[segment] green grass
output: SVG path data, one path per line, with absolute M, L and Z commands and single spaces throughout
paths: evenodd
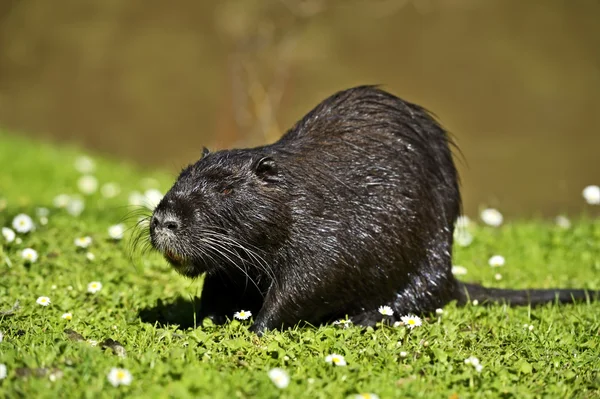
M 159 256 L 150 254 L 131 262 L 127 241 L 111 241 L 106 229 L 128 215 L 127 197 L 132 190 L 143 190 L 152 176 L 163 191 L 169 187 L 171 175 L 143 172 L 129 165 L 96 158 L 98 180 L 119 182 L 123 192 L 114 199 L 103 199 L 99 193 L 86 198 L 86 209 L 78 218 L 52 206 L 52 199 L 60 193 L 75 194 L 78 172 L 72 167 L 78 151 L 71 148 L 57 148 L 0 133 L 0 226 L 9 226 L 16 214 L 24 212 L 34 217 L 36 207 L 43 206 L 51 210 L 48 224 L 21 236 L 22 244 L 6 244 L 0 235 L 0 312 L 8 309 L 18 300 L 21 306 L 14 315 L 0 316 L 0 331 L 5 335 L 0 345 L 0 363 L 7 365 L 8 377 L 0 382 L 0 397 L 79 397 L 276 398 L 341 398 L 360 392 L 374 392 L 382 398 L 457 398 L 600 397 L 600 304 L 511 308 L 449 305 L 440 318 L 432 316 L 416 329 L 385 327 L 375 329 L 323 327 L 271 332 L 260 339 L 247 331 L 249 322 L 232 322 L 226 325 L 195 327 L 193 298 L 200 292 L 201 281 L 191 282 L 175 274 Z M 475 240 L 468 248 L 456 248 L 455 262 L 469 269 L 464 279 L 498 287 L 581 287 L 600 290 L 600 221 L 580 218 L 567 231 L 541 221 L 506 222 L 501 228 L 473 227 Z M 124 367 L 133 374 L 132 385 L 113 387 L 106 378 L 111 367 Z M 284 368 L 292 378 L 289 387 L 280 391 L 266 375 L 274 366 Z M 112 350 L 90 345 L 87 340 L 104 341 L 110 337 L 124 346 L 127 357 L 118 357 Z M 87 261 L 86 250 L 76 250 L 74 238 L 87 235 L 94 239 L 90 249 L 96 260 Z M 19 256 L 24 247 L 37 249 L 39 261 L 27 266 Z M 348 367 L 332 367 L 323 360 L 330 353 L 344 354 Z M 495 254 L 506 256 L 506 266 L 494 270 L 487 265 L 488 258 Z M 480 374 L 463 361 L 476 355 L 484 366 Z M 87 283 L 99 280 L 104 286 L 97 294 L 87 294 Z M 36 299 L 44 294 L 53 301 L 47 308 L 36 304 Z M 76 330 L 84 340 L 71 339 L 64 329 Z M 73 312 L 72 321 L 60 319 L 64 312 Z M 52 382 L 49 373 L 63 374 Z M 499 271 L 503 277 L 499 282 L 493 276 Z M 524 324 L 534 325 L 531 332 Z

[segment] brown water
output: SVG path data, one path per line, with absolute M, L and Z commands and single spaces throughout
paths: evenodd
M 429 108 L 456 137 L 465 160 L 460 163 L 466 212 L 472 214 L 482 205 L 493 205 L 510 215 L 524 216 L 590 212 L 580 194 L 587 184 L 600 184 L 600 2 L 592 0 L 476 0 L 270 1 L 248 0 L 205 2 L 190 0 L 169 3 L 156 0 L 100 0 L 84 2 L 77 0 L 5 0 L 0 3 L 0 126 L 19 132 L 82 144 L 92 151 L 124 157 L 145 164 L 176 169 L 198 157 L 203 145 L 216 148 L 272 142 L 314 105 L 336 90 L 363 83 L 379 83 L 399 96 Z

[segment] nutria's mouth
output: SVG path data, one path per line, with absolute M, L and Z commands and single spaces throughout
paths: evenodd
M 168 249 L 164 250 L 164 255 L 167 260 L 175 266 L 180 266 L 184 264 L 185 260 L 185 258 L 174 252 Z

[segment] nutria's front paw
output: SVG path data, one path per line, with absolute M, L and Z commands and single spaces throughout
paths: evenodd
M 260 337 L 268 330 L 266 326 L 262 323 L 258 322 L 259 323 L 255 322 L 249 327 L 249 331 L 253 332 L 254 333 L 258 336 Z

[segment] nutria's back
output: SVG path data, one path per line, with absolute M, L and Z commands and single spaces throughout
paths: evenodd
M 451 248 L 453 225 L 461 206 L 456 173 L 447 134 L 424 109 L 401 100 L 374 87 L 359 87 L 336 94 L 324 101 L 293 127 L 279 142 L 265 148 L 277 162 L 289 183 L 288 189 L 291 193 L 289 203 L 293 216 L 292 235 L 293 249 L 301 242 L 307 253 L 313 251 L 320 256 L 310 256 L 310 269 L 318 270 L 315 277 L 327 276 L 326 280 L 338 280 L 336 288 L 353 295 L 355 304 L 367 308 L 387 302 L 400 290 L 407 293 L 402 299 L 419 309 L 441 304 L 444 299 L 443 288 L 450 284 L 449 295 L 455 290 L 451 271 Z M 340 293 L 340 303 L 350 303 L 348 295 Z M 296 262 L 282 262 L 282 267 L 296 268 Z

